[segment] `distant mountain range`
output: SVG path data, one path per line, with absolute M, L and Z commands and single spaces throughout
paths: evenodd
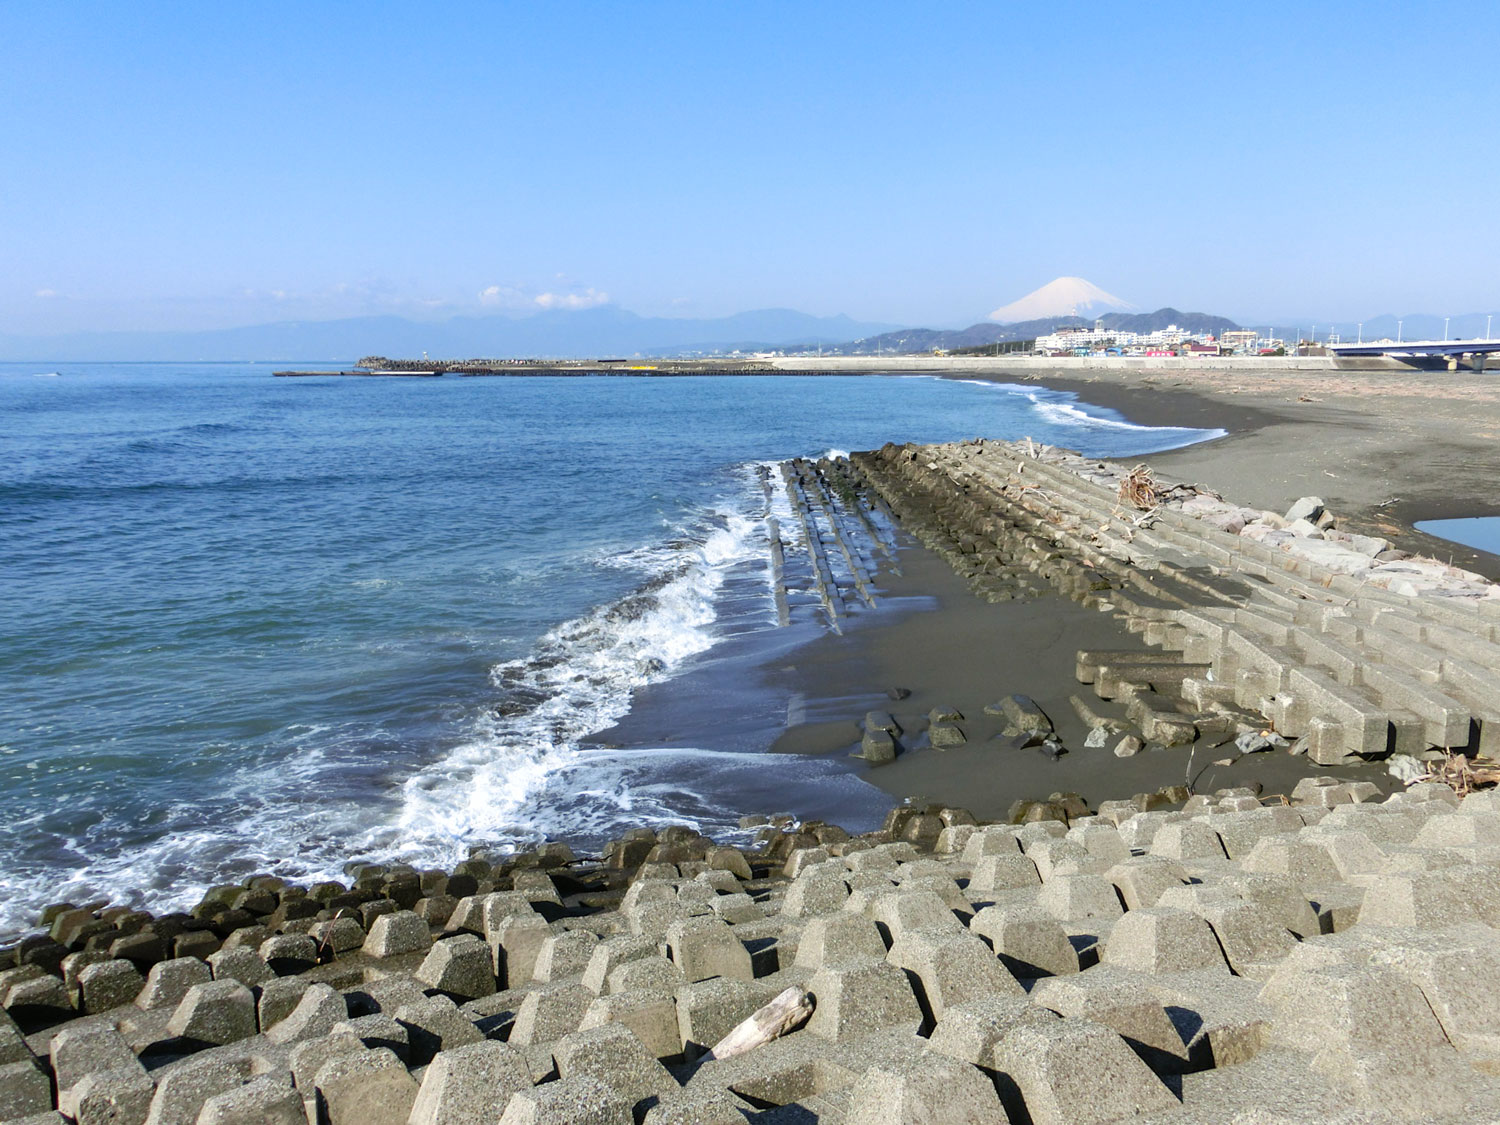
M 1029 340 L 1067 326 L 1092 327 L 1096 321 L 1113 330 L 1147 333 L 1175 324 L 1189 332 L 1218 334 L 1240 326 L 1228 318 L 1167 307 L 1148 313 L 1114 311 L 1095 318 L 1060 313 L 1004 324 L 989 319 L 961 329 L 904 328 L 841 316 L 818 317 L 787 309 L 765 309 L 719 318 L 646 318 L 611 305 L 587 310 L 550 310 L 526 317 L 472 316 L 427 323 L 387 315 L 318 322 L 292 321 L 212 331 L 79 333 L 54 336 L 0 335 L 0 360 L 46 362 L 89 361 L 198 361 L 329 362 L 349 365 L 362 355 L 447 358 L 674 356 L 771 350 L 838 355 L 904 354 L 971 348 Z M 1334 329 L 1345 340 L 1395 338 L 1399 330 L 1403 340 L 1443 338 L 1444 317 L 1414 315 L 1373 317 L 1364 324 L 1256 321 L 1247 325 L 1288 339 L 1305 338 L 1315 328 L 1320 342 Z M 1483 313 L 1451 317 L 1447 327 L 1451 339 L 1483 336 L 1488 319 Z M 1086 291 L 1058 284 L 1079 280 L 1064 278 L 1004 308 L 1021 307 L 1051 288 L 1050 300 L 1074 300 Z M 1500 330 L 1499 315 L 1490 329 Z
M 217 361 L 236 360 L 352 363 L 359 355 L 376 354 L 398 357 L 430 355 L 436 358 L 501 357 L 579 357 L 661 355 L 833 344 L 888 331 L 895 325 L 854 320 L 846 316 L 819 317 L 787 309 L 764 309 L 721 318 L 646 318 L 611 305 L 581 311 L 552 310 L 521 318 L 499 316 L 457 317 L 441 322 L 418 322 L 390 315 L 317 322 L 286 322 L 200 332 L 116 332 L 37 336 L 0 335 L 0 361 Z
M 1111 313 L 1092 319 L 1075 316 L 1056 316 L 1008 324 L 981 322 L 960 330 L 904 329 L 831 347 L 825 345 L 819 349 L 825 354 L 850 355 L 923 353 L 939 349 L 947 351 L 1033 339 L 1065 327 L 1093 327 L 1097 322 L 1107 329 L 1145 334 L 1175 325 L 1190 333 L 1209 333 L 1217 335 L 1240 326 L 1224 317 L 1194 312 L 1184 312 L 1168 307 L 1149 313 Z M 800 347 L 799 351 L 811 351 L 816 349 Z

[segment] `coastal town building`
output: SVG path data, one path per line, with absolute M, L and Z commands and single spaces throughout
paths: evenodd
M 1104 328 L 1101 322 L 1096 322 L 1094 328 L 1066 327 L 1037 338 L 1033 346 L 1036 354 L 1060 356 L 1077 355 L 1169 355 L 1183 351 L 1186 345 L 1192 344 L 1197 354 L 1219 354 L 1219 341 L 1211 334 L 1192 334 L 1174 324 L 1146 334 Z
M 1220 343 L 1228 354 L 1237 354 L 1250 355 L 1257 354 L 1263 346 L 1260 335 L 1256 330 L 1227 330 L 1220 335 Z

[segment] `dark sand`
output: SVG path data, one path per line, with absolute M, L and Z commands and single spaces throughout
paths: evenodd
M 1074 679 L 1075 653 L 1082 648 L 1139 649 L 1145 646 L 1110 617 L 1049 593 L 1031 602 L 986 603 L 976 598 L 942 560 L 911 541 L 901 551 L 902 576 L 880 573 L 881 605 L 849 619 L 841 636 L 819 629 L 807 612 L 792 628 L 749 634 L 717 647 L 684 676 L 640 693 L 631 714 L 598 739 L 621 747 L 672 745 L 827 757 L 889 796 L 968 807 L 984 819 L 1003 819 L 1015 799 L 1044 799 L 1054 791 L 1076 791 L 1091 804 L 1189 782 L 1199 791 L 1258 783 L 1266 793 L 1288 793 L 1300 777 L 1323 773 L 1373 781 L 1387 792 L 1395 785 L 1379 765 L 1328 770 L 1278 751 L 1247 756 L 1226 767 L 1213 764 L 1233 753 L 1213 735 L 1191 748 L 1144 752 L 1128 760 L 1082 746 L 1087 730 L 1067 700 L 1078 693 L 1103 715 L 1123 714 Z M 1500 558 L 1415 532 L 1416 519 L 1500 514 L 1500 373 L 1094 371 L 1053 375 L 1008 372 L 998 363 L 994 373 L 954 377 L 1042 383 L 1145 424 L 1227 429 L 1223 439 L 1142 458 L 1162 475 L 1211 487 L 1232 501 L 1282 511 L 1302 495 L 1319 495 L 1350 529 L 1383 535 L 1398 545 L 1500 579 Z M 778 783 L 777 760 L 768 757 L 766 785 L 743 795 L 744 812 L 786 811 L 833 820 L 868 821 L 872 795 L 866 786 L 812 795 Z M 1036 750 L 1010 750 L 992 740 L 1004 723 L 982 708 L 1010 693 L 1030 694 L 1051 717 L 1069 753 L 1055 763 Z M 890 765 L 872 767 L 848 755 L 860 738 L 859 722 L 867 710 L 888 710 L 903 728 L 906 752 Z M 934 705 L 959 709 L 968 745 L 939 752 L 925 743 L 926 714 Z M 893 701 L 889 688 L 905 688 L 911 696 Z
M 892 592 L 927 591 L 931 606 L 857 624 L 842 636 L 826 635 L 796 651 L 775 678 L 808 695 L 805 722 L 789 728 L 774 745 L 774 750 L 845 754 L 858 747 L 859 721 L 868 709 L 888 710 L 905 732 L 899 741 L 910 748 L 892 763 L 874 768 L 855 761 L 867 781 L 900 798 L 965 807 L 984 819 L 1004 819 L 1016 799 L 1045 799 L 1054 791 L 1077 792 L 1091 805 L 1190 781 L 1200 791 L 1240 785 L 1260 785 L 1266 793 L 1289 793 L 1299 778 L 1327 772 L 1304 759 L 1277 752 L 1249 755 L 1229 767 L 1212 764 L 1233 754 L 1233 746 L 1213 748 L 1224 736 L 1205 737 L 1197 746 L 1155 750 L 1120 759 L 1109 749 L 1084 749 L 1088 729 L 1068 700 L 1078 694 L 1101 716 L 1124 718 L 1124 707 L 1100 699 L 1074 675 L 1079 649 L 1148 650 L 1146 645 L 1111 616 L 1050 593 L 1028 602 L 989 603 L 976 599 L 942 559 L 916 544 L 902 551 L 903 578 L 889 580 Z M 984 706 L 1016 693 L 1030 695 L 1051 719 L 1068 753 L 1055 762 L 1036 749 L 1011 749 L 996 740 L 1006 720 L 984 713 Z M 934 707 L 953 707 L 961 713 L 968 745 L 942 752 L 926 745 L 927 714 Z M 1340 777 L 1371 779 L 1384 788 L 1390 783 L 1379 766 L 1340 772 Z M 911 696 L 895 702 L 884 692 L 887 687 L 905 688 Z
M 790 628 L 749 631 L 720 644 L 676 678 L 640 691 L 628 716 L 592 741 L 628 753 L 632 747 L 689 747 L 742 752 L 769 751 L 763 783 L 738 794 L 744 812 L 787 812 L 853 827 L 871 827 L 872 813 L 903 799 L 966 807 L 983 819 L 1004 820 L 1016 799 L 1045 799 L 1053 792 L 1076 792 L 1091 804 L 1191 782 L 1198 791 L 1257 784 L 1267 793 L 1289 793 L 1299 778 L 1329 771 L 1280 751 L 1245 756 L 1228 767 L 1213 764 L 1234 754 L 1220 736 L 1207 736 L 1194 747 L 1152 750 L 1121 760 L 1110 749 L 1084 749 L 1087 728 L 1068 700 L 1078 694 L 1100 715 L 1124 718 L 1123 707 L 1101 700 L 1075 677 L 1079 649 L 1147 650 L 1147 646 L 1111 616 L 1048 592 L 1031 601 L 990 603 L 977 599 L 943 559 L 909 539 L 898 554 L 902 575 L 880 572 L 878 606 L 844 620 L 842 635 L 827 631 L 807 612 Z M 984 713 L 984 706 L 1014 693 L 1030 695 L 1052 720 L 1068 753 L 1054 762 L 1035 749 L 1012 750 L 995 740 L 1006 721 Z M 872 710 L 888 711 L 901 726 L 904 751 L 894 763 L 874 767 L 848 755 L 858 748 L 864 714 Z M 802 786 L 776 755 L 823 757 L 847 770 L 853 786 Z M 940 752 L 926 743 L 927 712 L 938 706 L 958 709 L 968 745 Z M 1337 771 L 1341 779 L 1368 779 L 1388 790 L 1391 782 L 1379 765 Z M 889 689 L 904 689 L 910 695 L 892 700 Z

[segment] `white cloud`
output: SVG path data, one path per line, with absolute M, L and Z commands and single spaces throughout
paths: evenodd
M 573 311 L 591 308 L 610 303 L 609 293 L 591 288 L 579 288 L 570 284 L 566 288 L 539 293 L 518 286 L 506 285 L 490 285 L 477 294 L 480 305 L 491 308 L 525 311 L 546 310 L 562 310 Z
M 530 303 L 526 295 L 520 289 L 510 286 L 492 285 L 479 292 L 478 297 L 480 304 L 487 307 L 512 308 L 526 307 Z
M 577 310 L 595 307 L 609 303 L 610 299 L 608 293 L 590 287 L 578 292 L 562 294 L 554 293 L 544 293 L 534 297 L 534 304 L 543 309 L 554 309 Z
M 41 299 L 50 299 L 58 296 L 57 291 L 49 288 L 44 288 L 36 291 L 35 296 Z

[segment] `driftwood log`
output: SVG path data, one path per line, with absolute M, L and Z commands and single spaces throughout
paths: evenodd
M 716 1044 L 703 1061 L 730 1058 L 761 1046 L 795 1029 L 808 1019 L 813 1009 L 813 1000 L 803 988 L 793 986 L 784 990 L 771 1001 L 735 1027 Z

